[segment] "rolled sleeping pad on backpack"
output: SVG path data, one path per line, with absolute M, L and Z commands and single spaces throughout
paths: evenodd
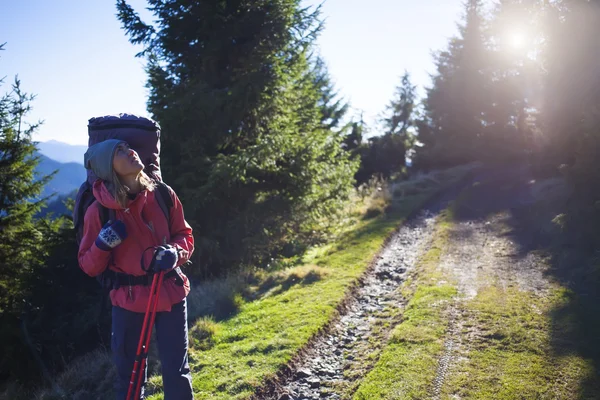
M 126 141 L 132 149 L 136 151 L 145 167 L 144 171 L 151 177 L 162 181 L 160 170 L 160 128 L 159 124 L 151 119 L 131 114 L 118 114 L 91 118 L 88 122 L 88 147 L 100 142 L 110 139 L 117 139 Z M 88 172 L 88 182 L 93 183 L 97 178 L 91 169 Z
M 162 181 L 162 176 L 160 170 L 160 125 L 151 119 L 131 114 L 122 113 L 117 115 L 109 115 L 91 118 L 88 122 L 88 147 L 100 142 L 110 139 L 117 139 L 125 141 L 136 151 L 145 167 L 144 171 L 152 178 L 158 181 Z M 87 169 L 87 180 L 83 182 L 78 191 L 73 212 L 73 222 L 77 235 L 77 243 L 81 240 L 83 221 L 86 209 L 95 201 L 92 192 L 92 186 L 98 178 L 91 169 Z

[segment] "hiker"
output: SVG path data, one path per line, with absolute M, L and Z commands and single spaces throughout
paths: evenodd
M 110 291 L 110 298 L 112 305 L 112 326 L 111 347 L 117 372 L 115 387 L 117 400 L 126 399 L 152 280 L 153 272 L 166 271 L 158 302 L 155 327 L 162 371 L 165 400 L 182 400 L 193 399 L 190 370 L 188 360 L 187 296 L 190 289 L 189 281 L 179 267 L 188 261 L 194 249 L 194 241 L 191 228 L 185 220 L 181 202 L 173 190 L 167 186 L 171 205 L 168 219 L 164 215 L 158 200 L 157 182 L 144 172 L 145 167 L 138 155 L 124 140 L 108 139 L 90 146 L 84 156 L 84 166 L 93 172 L 98 179 L 92 185 L 93 194 L 96 200 L 86 209 L 83 221 L 83 231 L 78 254 L 79 263 L 84 272 L 93 277 L 98 276 L 108 269 L 115 273 L 116 279 Z M 112 211 L 115 218 L 103 225 L 101 217 L 102 207 Z M 145 367 L 140 399 L 144 398 L 143 385 L 148 377 Z M 148 270 L 152 262 L 155 270 Z

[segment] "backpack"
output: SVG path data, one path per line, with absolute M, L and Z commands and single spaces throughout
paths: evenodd
M 132 149 L 136 151 L 145 167 L 144 172 L 158 184 L 155 193 L 155 197 L 168 222 L 170 218 L 170 213 L 173 203 L 168 187 L 162 180 L 160 169 L 160 126 L 154 120 L 130 114 L 118 114 L 91 118 L 88 123 L 88 133 L 89 137 L 88 146 L 110 139 L 117 139 L 126 141 Z M 83 236 L 84 217 L 88 207 L 96 201 L 92 189 L 92 185 L 98 179 L 92 170 L 88 168 L 86 181 L 82 183 L 77 194 L 73 211 L 73 222 L 76 234 L 77 245 L 79 245 Z M 109 289 L 114 283 L 116 273 L 107 267 L 97 279 L 104 288 Z M 101 227 L 109 220 L 115 220 L 115 211 L 100 205 Z

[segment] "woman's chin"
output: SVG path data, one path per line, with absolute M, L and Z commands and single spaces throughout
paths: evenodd
M 139 173 L 139 172 L 143 171 L 145 166 L 140 162 L 135 162 L 132 167 L 135 171 Z
M 126 173 L 120 174 L 122 176 L 127 175 L 125 176 L 137 177 L 143 170 L 143 166 L 140 167 L 136 166 L 135 167 L 131 166 Z

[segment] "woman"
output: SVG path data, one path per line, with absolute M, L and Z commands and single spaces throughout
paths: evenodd
M 122 400 L 126 398 L 146 307 L 149 297 L 151 279 L 147 279 L 147 270 L 156 253 L 160 252 L 161 257 L 156 257 L 155 268 L 166 271 L 159 298 L 155 325 L 162 370 L 165 400 L 185 400 L 193 398 L 190 371 L 188 363 L 188 338 L 186 297 L 190 290 L 189 281 L 178 267 L 189 259 L 194 249 L 192 230 L 185 220 L 181 203 L 175 193 L 169 188 L 173 203 L 168 221 L 155 196 L 156 183 L 143 172 L 144 167 L 137 154 L 125 141 L 110 139 L 89 147 L 84 157 L 85 167 L 91 169 L 100 178 L 93 184 L 93 191 L 96 201 L 87 209 L 84 219 L 84 232 L 78 255 L 80 266 L 89 276 L 99 276 L 107 267 L 118 274 L 120 285 L 110 291 L 112 306 L 112 331 L 111 346 L 117 370 L 115 387 L 117 399 Z M 116 219 L 101 226 L 100 205 L 114 210 Z M 143 371 L 143 380 L 145 384 L 147 371 Z M 144 391 L 142 386 L 141 399 Z

